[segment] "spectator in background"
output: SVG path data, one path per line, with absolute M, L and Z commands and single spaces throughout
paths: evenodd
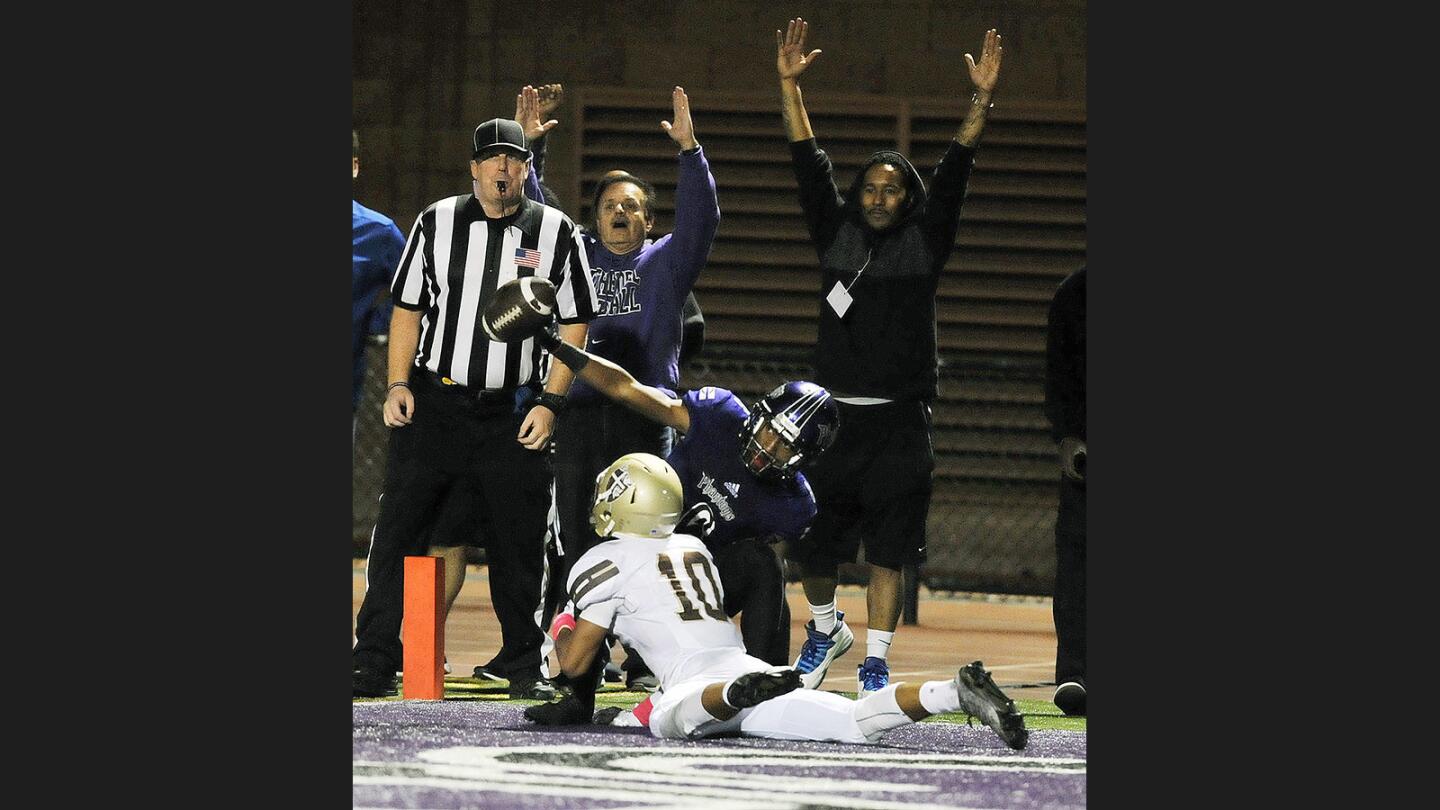
M 352 360 L 353 382 L 352 411 L 352 444 L 358 423 L 355 419 L 361 399 L 366 366 L 365 351 L 368 335 L 383 345 L 389 323 L 391 310 L 385 295 L 390 280 L 400 260 L 405 243 L 405 237 L 391 219 L 352 200 Z M 360 168 L 358 132 L 352 129 L 352 181 L 357 178 Z
M 854 639 L 834 601 L 838 564 L 854 560 L 862 536 L 870 575 L 867 591 L 868 626 L 865 658 L 856 675 L 861 695 L 883 689 L 889 680 L 887 656 L 902 610 L 902 567 L 923 561 L 934 465 L 930 403 L 939 394 L 935 299 L 940 274 L 953 249 L 963 200 L 1001 64 L 1000 35 L 987 31 L 979 64 L 964 54 L 976 93 L 947 151 L 935 169 L 929 192 L 908 158 L 891 150 L 876 151 L 867 160 L 844 198 L 837 191 L 829 158 L 818 146 L 796 80 L 822 53 L 804 51 L 808 24 L 796 17 L 776 38 L 782 111 L 805 219 L 821 266 L 821 298 L 815 366 L 817 383 L 831 390 L 840 406 L 841 429 L 835 443 L 808 475 L 820 510 L 810 533 L 789 555 L 801 565 L 803 585 L 813 618 L 796 664 L 809 688 L 819 687 L 830 664 L 850 647 Z
M 1053 604 L 1053 615 L 1057 638 L 1055 703 L 1066 715 L 1086 715 L 1086 399 L 1086 272 L 1083 266 L 1062 281 L 1049 307 L 1047 327 L 1045 395 L 1045 412 L 1059 452 L 1059 502 L 1055 532 L 1057 566 Z

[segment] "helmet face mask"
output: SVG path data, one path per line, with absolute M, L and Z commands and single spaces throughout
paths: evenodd
M 804 457 L 777 427 L 774 420 L 762 417 L 756 418 L 752 417 L 746 422 L 745 441 L 740 458 L 750 472 L 763 480 L 785 480 L 793 477 Z
M 777 481 L 791 480 L 802 467 L 814 461 L 833 442 L 838 422 L 838 411 L 828 391 L 820 386 L 806 382 L 786 382 L 756 402 L 741 432 L 741 460 L 748 470 L 762 480 Z
M 589 520 L 599 537 L 608 537 L 618 533 L 663 539 L 671 535 L 683 512 L 683 489 L 677 473 L 662 459 L 647 453 L 631 453 L 620 457 L 597 476 Z

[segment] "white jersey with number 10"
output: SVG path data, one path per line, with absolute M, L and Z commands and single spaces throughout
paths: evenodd
M 577 618 L 608 628 L 627 646 L 635 650 L 658 677 L 663 688 L 675 685 L 702 671 L 715 659 L 745 650 L 739 628 L 723 612 L 724 596 L 714 559 L 701 540 L 690 535 L 676 534 L 665 540 L 620 535 L 588 550 L 572 567 L 567 589 Z

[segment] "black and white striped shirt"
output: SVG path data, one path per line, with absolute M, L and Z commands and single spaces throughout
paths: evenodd
M 543 276 L 555 284 L 560 324 L 590 322 L 599 308 L 585 251 L 579 240 L 579 229 L 562 211 L 523 198 L 518 212 L 499 220 L 489 218 L 473 193 L 443 199 L 429 206 L 416 220 L 390 288 L 396 306 L 423 312 L 416 365 L 475 389 L 499 390 L 547 379 L 550 357 L 533 339 L 508 344 L 489 341 L 480 325 L 480 314 L 498 286 L 521 276 Z

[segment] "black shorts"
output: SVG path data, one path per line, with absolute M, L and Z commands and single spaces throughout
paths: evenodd
M 876 405 L 852 405 L 837 401 L 841 421 L 835 442 L 805 474 L 816 496 L 818 513 L 810 531 L 791 551 L 792 559 L 821 571 L 834 564 L 854 561 L 862 541 L 867 563 L 895 570 L 925 561 L 926 523 L 933 486 L 934 457 L 930 406 L 926 402 L 902 401 Z

